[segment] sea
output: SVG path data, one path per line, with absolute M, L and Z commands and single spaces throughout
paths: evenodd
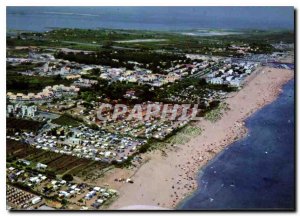
M 185 34 L 192 35 L 201 35 L 206 36 L 212 34 L 207 32 L 203 32 L 203 29 L 263 29 L 284 29 L 293 30 L 294 26 L 294 7 L 31 7 L 15 7 L 9 6 L 6 10 L 7 30 L 46 31 L 56 28 L 74 28 L 95 29 L 100 28 L 123 29 L 175 31 L 186 31 Z M 223 35 L 229 32 L 213 32 L 213 35 Z
M 291 210 L 295 208 L 295 88 L 295 80 L 291 80 L 284 86 L 283 91 L 275 101 L 256 112 L 246 120 L 246 126 L 249 130 L 248 136 L 240 140 L 233 143 L 210 162 L 200 171 L 197 179 L 199 187 L 193 194 L 184 200 L 178 205 L 177 209 L 182 210 Z

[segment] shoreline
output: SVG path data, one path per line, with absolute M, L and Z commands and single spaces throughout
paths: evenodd
M 145 154 L 142 158 L 150 158 L 143 164 L 134 170 L 116 170 L 111 176 L 117 176 L 124 175 L 133 179 L 135 184 L 127 184 L 115 185 L 120 193 L 119 197 L 108 209 L 118 209 L 130 206 L 139 205 L 157 206 L 168 209 L 174 209 L 187 198 L 193 194 L 200 185 L 197 184 L 197 177 L 202 169 L 228 146 L 247 135 L 247 129 L 245 126 L 245 120 L 252 114 L 276 99 L 281 91 L 282 86 L 294 77 L 294 71 L 289 70 L 261 67 L 257 69 L 259 70 L 248 77 L 243 88 L 229 96 L 225 101 L 229 106 L 230 110 L 224 113 L 221 119 L 214 123 L 204 120 L 196 123 L 204 131 L 199 135 L 191 138 L 189 142 L 180 145 L 172 150 L 167 150 L 167 156 L 162 156 L 161 151 L 157 150 Z M 113 184 L 112 179 L 109 173 L 103 180 Z
M 197 179 L 198 183 L 202 181 L 199 181 L 202 179 L 205 174 L 205 171 L 212 165 L 216 162 L 218 161 L 219 157 L 220 157 L 233 145 L 238 143 L 243 142 L 243 139 L 247 139 L 250 133 L 249 132 L 249 128 L 246 126 L 246 132 L 245 133 L 241 138 L 234 141 L 228 145 L 223 150 L 216 154 L 216 156 L 211 160 L 207 162 L 204 166 L 199 168 L 197 175 Z M 193 191 L 189 194 L 176 205 L 174 210 L 184 210 L 179 208 L 195 196 L 193 195 L 200 190 L 201 190 L 201 185 L 198 184 L 198 187 Z M 267 106 L 272 104 L 276 102 L 279 97 L 282 93 L 282 91 L 279 91 L 279 93 L 276 97 L 272 102 L 265 105 L 256 110 L 252 113 L 244 120 L 245 124 L 245 126 L 247 122 L 250 118 L 254 118 L 254 115 L 258 112 L 265 108 Z M 284 83 L 283 86 L 283 87 L 289 83 L 293 78 Z

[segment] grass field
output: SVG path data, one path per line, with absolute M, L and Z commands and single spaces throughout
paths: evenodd
M 173 146 L 176 145 L 184 144 L 188 142 L 194 137 L 200 135 L 202 132 L 201 128 L 200 128 L 197 126 L 190 124 L 181 129 L 175 134 L 163 141 L 154 141 L 149 148 L 150 151 L 153 150 L 157 149 L 162 150 L 169 149 L 167 148 L 173 149 Z
M 217 108 L 214 109 L 210 111 L 205 114 L 204 119 L 211 121 L 211 122 L 215 122 L 219 120 L 223 115 L 223 113 L 229 110 L 228 104 L 226 103 L 220 103 Z

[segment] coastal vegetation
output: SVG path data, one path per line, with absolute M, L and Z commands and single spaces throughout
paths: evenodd
M 144 101 L 148 101 L 153 99 L 155 95 L 155 92 L 150 90 L 151 88 L 150 86 L 146 85 L 140 85 L 136 83 L 122 81 L 110 82 L 106 80 L 98 78 L 98 84 L 94 85 L 90 88 L 86 89 L 87 88 L 82 88 L 79 94 L 78 98 L 83 99 L 88 102 L 95 101 L 99 100 L 99 96 L 102 100 L 105 99 L 118 100 L 123 102 L 124 103 L 136 103 Z M 126 93 L 129 90 L 134 90 L 137 97 L 138 98 L 134 100 L 130 99 L 126 99 L 123 97 Z
M 223 35 L 215 36 L 204 36 L 198 37 L 191 35 L 187 35 L 180 31 L 174 32 L 159 32 L 140 30 L 122 30 L 100 29 L 93 30 L 83 29 L 71 29 L 64 28 L 60 29 L 54 29 L 46 33 L 28 32 L 19 32 L 17 37 L 12 34 L 7 40 L 8 47 L 19 46 L 25 46 L 54 47 L 58 48 L 63 47 L 81 50 L 98 51 L 107 49 L 122 50 L 144 51 L 155 50 L 160 50 L 176 52 L 197 53 L 202 54 L 217 55 L 221 56 L 236 55 L 233 51 L 228 48 L 232 44 L 242 45 L 247 41 L 251 47 L 258 49 L 253 49 L 253 53 L 268 53 L 275 50 L 269 45 L 272 43 L 277 43 L 281 41 L 287 43 L 292 43 L 294 40 L 294 33 L 291 31 L 285 31 L 241 30 L 240 34 Z M 142 40 L 130 43 L 120 43 L 120 41 L 127 41 L 137 39 L 154 39 L 153 42 L 143 42 Z M 260 40 L 263 36 L 264 40 Z
M 98 52 L 89 53 L 79 52 L 77 53 L 60 51 L 55 53 L 55 57 L 61 59 L 78 62 L 84 64 L 96 64 L 109 66 L 117 68 L 123 67 L 133 71 L 136 61 L 140 67 L 145 68 L 151 70 L 155 73 L 164 74 L 166 69 L 172 66 L 172 61 L 179 61 L 188 64 L 192 61 L 183 55 L 172 53 L 160 53 L 152 51 L 142 50 L 120 50 L 108 49 L 104 49 Z
M 82 123 L 76 119 L 70 115 L 69 115 L 65 113 L 63 114 L 58 118 L 52 120 L 52 124 L 53 123 L 60 125 L 74 126 L 75 127 L 80 125 Z
M 226 84 L 216 84 L 206 83 L 205 79 L 193 77 L 189 77 L 159 89 L 155 91 L 156 97 L 155 95 L 155 100 L 165 102 L 171 102 L 173 97 L 179 98 L 183 101 L 180 103 L 197 103 L 199 98 L 205 98 L 208 93 L 212 90 L 218 90 L 226 92 L 232 92 L 237 90 L 237 88 Z M 176 103 L 180 102 L 178 99 Z
M 221 104 L 220 102 L 216 108 L 209 111 L 205 114 L 204 119 L 209 121 L 214 122 L 218 121 L 223 116 L 224 112 L 228 111 L 231 108 L 229 108 L 227 103 L 223 102 Z
M 171 136 L 161 143 L 164 143 L 165 145 L 166 146 L 163 146 L 168 148 L 167 144 L 171 146 L 183 144 L 189 142 L 192 138 L 201 134 L 202 132 L 201 128 L 196 125 L 190 124 L 183 128 L 177 133 L 172 136 Z

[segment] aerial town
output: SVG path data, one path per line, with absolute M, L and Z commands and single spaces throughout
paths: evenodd
M 191 38 L 191 42 L 202 39 L 180 34 L 159 33 L 159 38 L 153 40 L 154 33 L 135 32 L 151 39 L 145 42 L 122 43 L 123 38 L 127 36 L 131 40 L 137 39 L 124 31 L 97 30 L 93 33 L 76 29 L 55 29 L 44 33 L 20 32 L 13 32 L 7 35 L 7 89 L 6 122 L 7 158 L 6 162 L 7 202 L 8 209 L 45 209 L 87 210 L 106 209 L 118 196 L 119 192 L 115 182 L 126 184 L 135 184 L 134 179 L 120 176 L 115 178 L 113 184 L 103 179 L 106 173 L 113 169 L 128 169 L 139 166 L 143 161 L 144 153 L 179 133 L 183 129 L 193 124 L 193 110 L 190 106 L 186 111 L 181 104 L 198 104 L 198 109 L 195 115 L 201 119 L 210 116 L 214 122 L 219 114 L 212 115 L 212 110 L 219 110 L 228 95 L 243 88 L 244 83 L 251 74 L 261 72 L 264 66 L 288 69 L 294 69 L 292 64 L 278 62 L 293 53 L 293 43 L 289 41 L 281 41 L 275 40 L 265 44 L 241 41 L 229 40 L 222 44 L 220 39 L 215 46 L 207 45 L 184 47 L 166 43 L 170 40 Z M 166 103 L 172 108 L 179 104 L 174 120 L 160 118 L 154 115 L 145 120 L 128 117 L 135 108 L 135 104 L 141 104 L 141 119 L 147 115 L 147 106 L 155 104 L 162 110 Z M 100 106 L 107 105 L 126 104 L 128 109 L 114 120 L 111 109 L 103 110 L 107 121 L 102 121 L 96 116 Z M 110 34 L 114 41 L 109 40 L 99 48 L 97 38 L 86 42 L 96 46 L 84 45 L 79 34 L 84 34 L 90 40 L 93 34 L 100 36 Z M 188 116 L 181 122 L 180 117 L 184 112 Z M 70 38 L 78 43 L 63 43 Z M 160 46 L 154 43 L 165 43 Z M 176 48 L 173 53 L 171 46 Z

